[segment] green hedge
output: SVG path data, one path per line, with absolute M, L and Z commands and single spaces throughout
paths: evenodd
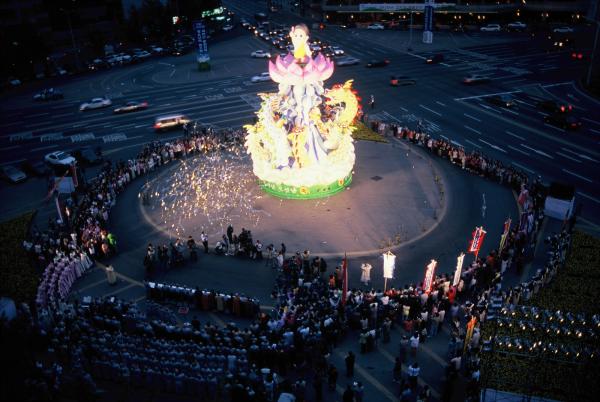
M 16 302 L 31 302 L 35 300 L 36 293 L 40 278 L 40 274 L 35 270 L 29 256 L 22 246 L 23 242 L 27 237 L 29 229 L 34 213 L 32 212 L 23 215 L 14 219 L 0 223 L 0 243 L 2 246 L 2 251 L 0 254 L 0 295 L 12 298 Z
M 352 136 L 354 140 L 361 140 L 379 142 L 387 143 L 388 141 L 386 138 L 367 127 L 366 125 L 361 122 L 356 122 L 355 125 L 356 129 L 353 131 Z

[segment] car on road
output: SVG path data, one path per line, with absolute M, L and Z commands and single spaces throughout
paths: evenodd
M 111 67 L 111 65 L 105 61 L 101 59 L 95 59 L 88 63 L 88 69 L 91 71 L 95 71 L 103 69 L 106 69 Z
M 133 112 L 135 111 L 147 109 L 148 105 L 148 103 L 144 101 L 144 102 L 129 101 L 125 105 L 118 107 L 113 110 L 113 112 L 117 114 L 124 113 Z
M 73 155 L 78 162 L 84 165 L 93 165 L 101 163 L 103 160 L 99 148 L 94 150 L 91 146 L 87 146 L 74 150 Z
M 256 83 L 258 82 L 269 81 L 271 80 L 270 75 L 268 72 L 264 72 L 259 75 L 254 76 L 251 78 L 251 82 Z
M 489 24 L 480 28 L 480 31 L 485 32 L 500 32 L 501 30 L 501 28 L 499 24 Z
M 369 25 L 368 25 L 367 29 L 374 30 L 384 30 L 385 28 L 383 24 L 379 23 L 373 23 Z
M 507 23 L 507 28 L 508 30 L 521 31 L 526 29 L 528 25 L 520 21 L 516 21 L 508 24 Z
M 344 50 L 338 46 L 331 46 L 331 50 L 332 50 L 335 56 L 341 56 L 345 54 Z
M 574 29 L 568 26 L 562 26 L 553 29 L 552 32 L 557 33 L 573 33 L 574 31 Z
M 176 115 L 171 115 L 156 117 L 154 127 L 155 131 L 164 131 L 175 128 L 181 127 L 191 121 L 188 117 L 182 114 L 174 114 Z
M 62 92 L 53 88 L 48 88 L 34 95 L 33 100 L 38 101 L 58 100 L 64 98 L 64 96 Z
M 177 46 L 171 50 L 171 55 L 176 56 L 182 56 L 188 53 L 189 51 L 187 47 Z
M 485 98 L 486 101 L 491 104 L 503 107 L 510 108 L 515 106 L 515 102 L 513 97 L 507 94 L 502 94 L 498 95 L 494 95 L 486 97 Z
M 344 66 L 355 65 L 359 64 L 360 60 L 356 58 L 350 56 L 346 56 L 335 60 L 335 65 L 340 66 Z
M 144 60 L 151 57 L 153 55 L 149 52 L 144 50 L 138 49 L 134 51 L 133 55 L 133 59 L 139 61 Z
M 224 26 L 223 26 L 222 30 L 226 32 L 233 30 L 234 26 L 229 24 Z
M 79 108 L 80 111 L 83 111 L 95 109 L 107 107 L 112 105 L 112 101 L 110 99 L 106 98 L 102 98 L 98 97 L 100 98 L 94 98 L 87 102 L 82 103 Z
M 45 155 L 44 160 L 49 164 L 55 166 L 67 166 L 71 165 L 76 162 L 76 159 L 68 153 L 61 151 L 55 151 Z
M 407 76 L 391 76 L 390 81 L 390 85 L 393 86 L 407 86 L 416 84 L 416 80 Z
M 438 64 L 444 61 L 444 55 L 439 53 L 437 54 L 430 55 L 426 57 L 425 62 L 428 64 Z
M 544 122 L 551 125 L 567 130 L 578 130 L 581 126 L 581 122 L 575 117 L 569 114 L 563 113 L 553 113 L 544 117 Z
M 149 48 L 149 50 L 151 53 L 158 54 L 163 54 L 165 50 L 163 47 L 155 45 L 151 45 Z
M 251 57 L 258 58 L 271 58 L 271 53 L 263 50 L 257 50 L 251 53 Z
M 551 113 L 567 113 L 572 111 L 572 105 L 562 102 L 557 102 L 556 100 L 548 99 L 539 99 L 536 103 L 537 108 L 546 112 Z
M 462 83 L 468 85 L 473 85 L 477 84 L 486 83 L 490 81 L 490 77 L 482 75 L 476 74 L 471 74 L 470 76 L 464 77 Z
M 17 168 L 11 165 L 8 165 L 0 167 L 0 175 L 3 179 L 15 184 L 26 180 L 27 176 L 24 172 Z
M 34 161 L 26 160 L 21 164 L 20 168 L 27 174 L 31 176 L 43 177 L 47 175 L 49 171 L 47 164 L 43 161 L 38 160 Z
M 372 59 L 374 60 L 370 60 L 366 65 L 366 67 L 370 68 L 377 67 L 383 67 L 387 66 L 390 62 L 389 60 L 385 59 Z

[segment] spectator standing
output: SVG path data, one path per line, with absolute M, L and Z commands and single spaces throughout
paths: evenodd
M 420 341 L 420 336 L 418 332 L 415 332 L 411 338 L 410 339 L 411 356 L 415 358 L 416 358 L 419 345 Z
M 355 356 L 353 352 L 349 351 L 345 359 L 346 371 L 346 376 L 348 377 L 352 377 L 354 373 Z
M 420 368 L 418 363 L 414 362 L 408 369 L 408 374 L 409 384 L 411 388 L 411 389 L 415 390 L 417 387 L 418 379 L 420 372 Z
M 328 386 L 331 391 L 335 390 L 338 374 L 337 370 L 333 364 L 330 364 L 328 371 Z
M 205 254 L 207 254 L 209 253 L 208 242 L 208 236 L 204 233 L 206 232 L 202 231 L 200 237 L 201 241 L 203 245 Z

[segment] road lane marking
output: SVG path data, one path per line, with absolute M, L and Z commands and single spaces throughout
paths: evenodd
M 565 158 L 573 161 L 577 163 L 582 163 L 582 161 L 570 156 L 559 151 L 557 151 L 556 154 L 561 156 Z
M 478 138 L 479 141 L 498 151 L 505 153 L 507 153 L 507 151 L 500 147 L 494 144 L 492 144 L 480 138 Z
M 568 152 L 582 159 L 585 159 L 594 162 L 598 163 L 599 161 L 584 154 L 578 153 L 577 152 L 567 148 L 563 147 L 562 148 L 563 151 Z
M 531 156 L 530 155 L 529 153 L 517 148 L 510 145 L 508 145 L 508 149 L 509 148 L 515 151 L 525 155 L 527 156 Z
M 594 132 L 592 133 L 600 134 L 600 131 L 595 129 L 589 128 L 589 131 Z
M 592 120 L 588 118 L 584 117 L 582 117 L 582 120 L 598 125 L 600 125 L 600 122 L 598 121 Z
M 420 107 L 426 110 L 427 110 L 432 113 L 436 114 L 436 115 L 441 117 L 442 115 L 442 114 L 427 107 L 421 104 L 419 104 L 419 108 Z
M 480 145 L 473 142 L 467 139 L 464 141 L 480 149 L 483 148 Z
M 16 160 L 7 162 L 2 162 L 1 161 L 0 166 L 4 166 L 13 164 L 17 164 L 26 160 L 27 159 L 20 159 Z
M 529 103 L 519 99 L 515 99 L 515 101 L 521 104 L 523 104 L 533 108 L 535 108 L 535 105 Z
M 470 127 L 466 125 L 464 125 L 465 128 L 476 133 L 480 135 L 482 135 L 482 133 L 480 131 Z
M 52 144 L 54 145 L 50 145 L 42 147 L 34 148 L 29 150 L 30 153 L 33 152 L 55 148 L 56 148 L 60 145 L 56 144 Z
M 561 132 L 565 132 L 564 130 L 555 126 L 545 123 L 543 124 L 548 127 L 556 130 Z
M 562 171 L 566 173 L 570 174 L 581 179 L 590 183 L 592 183 L 594 182 L 590 179 L 586 177 L 582 176 L 567 169 L 564 169 L 563 167 Z
M 469 114 L 465 113 L 463 113 L 464 116 L 469 118 L 478 122 L 481 122 L 481 120 Z
M 519 113 L 515 111 L 508 108 L 502 107 L 501 109 L 505 111 L 518 116 L 519 114 Z
M 441 106 L 446 107 L 447 105 L 442 102 L 438 101 L 436 101 L 437 104 Z
M 494 93 L 479 95 L 464 97 L 458 98 L 454 98 L 455 101 L 461 101 L 465 100 L 476 99 L 493 96 L 496 95 L 502 95 L 520 93 L 523 91 L 521 90 L 514 90 L 516 91 L 511 91 Z
M 522 169 L 531 173 L 531 174 L 535 174 L 535 172 L 529 168 L 528 168 L 523 165 L 519 164 L 515 162 L 512 162 L 512 166 L 513 165 Z
M 520 145 L 525 148 L 535 153 L 546 157 L 551 159 L 555 159 L 552 156 L 542 151 L 531 147 L 525 144 L 523 144 L 521 143 Z
M 525 138 L 510 131 L 506 130 L 505 133 L 511 136 L 519 139 L 524 141 L 525 139 Z
M 599 204 L 600 204 L 600 200 L 585 193 L 577 191 L 579 192 L 576 193 L 595 202 Z
M 13 145 L 15 146 L 11 146 L 0 148 L 0 151 L 8 151 L 8 150 L 20 148 L 20 146 L 18 145 Z
M 486 109 L 500 114 L 502 113 L 501 111 L 486 105 L 485 105 L 481 103 L 480 102 L 479 106 Z

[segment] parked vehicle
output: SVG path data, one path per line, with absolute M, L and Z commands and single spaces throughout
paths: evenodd
M 574 31 L 574 29 L 570 27 L 566 26 L 561 26 L 563 27 L 558 27 L 553 29 L 553 32 L 556 33 L 573 33 Z
M 477 84 L 486 83 L 490 81 L 491 79 L 487 76 L 475 74 L 473 74 L 464 78 L 462 82 L 467 85 L 473 85 Z
M 76 162 L 76 159 L 68 153 L 61 151 L 56 151 L 45 155 L 44 160 L 51 165 L 58 166 L 67 166 L 71 165 Z
M 524 23 L 519 21 L 515 21 L 508 24 L 507 23 L 507 28 L 508 30 L 521 31 L 526 29 L 527 28 L 527 24 Z
M 373 60 L 369 61 L 366 65 L 366 67 L 370 68 L 375 67 L 384 67 L 388 65 L 390 63 L 389 60 L 385 59 L 383 60 L 379 59 L 377 60 Z
M 544 122 L 557 127 L 567 130 L 578 130 L 581 126 L 581 122 L 577 118 L 572 115 L 564 113 L 553 113 L 544 117 Z
M 0 167 L 0 177 L 9 182 L 15 184 L 26 180 L 27 176 L 24 172 L 17 168 L 11 165 L 8 165 Z
M 434 54 L 427 57 L 426 56 L 426 60 L 425 60 L 427 64 L 438 64 L 444 61 L 444 56 L 445 55 L 437 53 L 439 54 Z
M 480 28 L 480 31 L 485 32 L 500 32 L 501 30 L 501 28 L 499 24 L 489 24 Z
M 120 107 L 116 108 L 115 108 L 113 112 L 117 114 L 124 113 L 132 112 L 145 109 L 149 106 L 147 102 L 141 102 L 131 101 Z
M 271 58 L 271 53 L 263 50 L 257 50 L 251 53 L 251 57 L 258 58 Z
M 335 60 L 335 64 L 338 66 L 342 66 L 355 65 L 359 64 L 360 60 L 356 58 L 350 56 L 346 56 Z
M 393 86 L 405 86 L 412 85 L 416 84 L 416 80 L 406 76 L 391 76 L 390 81 L 390 85 Z
M 269 81 L 271 80 L 270 75 L 268 72 L 264 72 L 259 75 L 254 76 L 251 78 L 251 82 L 255 83 L 265 81 Z
M 567 113 L 572 111 L 572 105 L 563 102 L 559 102 L 555 100 L 551 99 L 536 99 L 536 105 L 539 109 L 552 114 L 557 113 Z
M 368 25 L 367 29 L 374 30 L 384 30 L 385 28 L 383 24 L 379 23 L 373 23 L 369 25 Z
M 64 97 L 63 93 L 59 90 L 55 90 L 54 88 L 48 88 L 50 89 L 45 89 L 41 92 L 37 94 L 34 95 L 33 99 L 36 101 L 41 101 L 56 100 L 63 99 Z
M 187 123 L 191 120 L 186 116 L 182 114 L 176 114 L 174 115 L 170 115 L 158 117 L 155 120 L 154 129 L 157 131 L 164 131 L 175 128 L 181 127 Z
M 87 146 L 74 150 L 73 155 L 77 161 L 81 164 L 86 165 L 93 165 L 101 163 L 103 159 L 99 150 L 100 149 L 94 149 L 89 146 Z
M 513 107 L 515 106 L 515 102 L 512 96 L 511 96 L 507 94 L 504 94 L 500 95 L 494 95 L 486 97 L 485 96 L 485 100 L 489 103 L 499 106 L 508 108 Z
M 80 105 L 80 111 L 83 111 L 95 109 L 107 107 L 112 105 L 112 101 L 110 99 L 106 98 L 93 98 L 93 99 Z

